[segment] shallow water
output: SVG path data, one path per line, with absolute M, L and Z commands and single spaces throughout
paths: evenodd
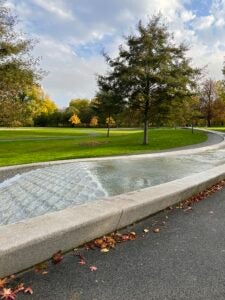
M 18 222 L 28 218 L 59 210 L 75 205 L 86 203 L 98 199 L 103 199 L 109 196 L 137 190 L 173 180 L 204 171 L 211 168 L 225 163 L 225 148 L 214 152 L 203 152 L 200 154 L 172 156 L 153 158 L 126 158 L 110 160 L 86 162 L 77 162 L 51 166 L 30 171 L 13 177 L 5 181 L 0 184 L 0 225 Z

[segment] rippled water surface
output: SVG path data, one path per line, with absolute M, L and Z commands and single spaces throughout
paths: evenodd
M 156 158 L 128 158 L 100 161 L 70 163 L 59 165 L 51 166 L 27 172 L 7 180 L 0 184 L 0 224 L 5 224 L 14 223 L 22 220 L 54 211 L 63 209 L 71 206 L 89 202 L 98 199 L 102 199 L 112 195 L 115 195 L 163 183 L 197 173 L 225 163 L 225 148 L 214 152 L 202 152 L 201 154 L 160 157 Z

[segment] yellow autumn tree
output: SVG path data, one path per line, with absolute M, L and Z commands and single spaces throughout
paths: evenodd
M 94 127 L 98 125 L 98 117 L 97 116 L 93 116 L 91 119 L 90 124 L 91 127 Z
M 33 85 L 27 92 L 27 99 L 28 97 L 27 104 L 27 108 L 32 118 L 35 118 L 43 113 L 50 115 L 51 114 L 58 110 L 57 106 L 51 98 L 44 92 L 43 88 L 38 85 Z
M 112 126 L 114 126 L 116 124 L 115 120 L 111 117 L 107 117 L 106 120 L 106 124 Z
M 79 125 L 81 122 L 79 117 L 75 114 L 74 114 L 70 117 L 69 121 L 71 124 L 75 126 L 75 125 Z

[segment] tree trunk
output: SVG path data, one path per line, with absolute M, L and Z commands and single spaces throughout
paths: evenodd
M 149 143 L 148 138 L 148 115 L 149 105 L 148 101 L 146 101 L 144 115 L 144 136 L 143 145 L 147 145 Z
M 108 116 L 107 130 L 107 137 L 109 137 L 110 133 L 110 113 Z
M 209 118 L 207 118 L 207 126 L 210 127 L 211 127 L 211 119 Z
M 149 143 L 148 138 L 148 119 L 144 120 L 144 137 L 143 144 L 146 145 Z

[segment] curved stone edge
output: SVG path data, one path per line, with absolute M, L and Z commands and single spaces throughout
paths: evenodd
M 0 228 L 0 278 L 15 273 L 20 272 L 42 261 L 49 259 L 53 254 L 60 250 L 64 252 L 68 251 L 102 235 L 106 234 L 125 227 L 135 222 L 145 218 L 185 199 L 211 186 L 217 182 L 225 178 L 225 164 L 210 170 L 167 183 L 133 192 L 128 193 L 93 202 L 93 203 L 73 207 L 60 211 L 33 218 L 20 223 L 2 226 Z
M 160 157 L 180 155 L 187 155 L 196 154 L 200 153 L 204 151 L 208 151 L 217 150 L 221 148 L 225 147 L 225 137 L 223 133 L 210 130 L 197 128 L 195 130 L 207 132 L 212 133 L 218 135 L 222 138 L 222 141 L 213 145 L 196 148 L 190 149 L 179 150 L 160 152 L 161 153 L 154 152 L 156 153 L 134 154 L 128 155 L 112 156 L 100 157 L 84 158 L 76 159 L 60 160 L 43 162 L 26 164 L 9 166 L 4 167 L 0 167 L 0 172 L 2 171 L 6 171 L 31 167 L 38 167 L 38 166 L 42 167 L 69 163 L 80 162 L 96 161 L 113 160 L 128 158 L 130 159 L 143 158 L 149 158 Z

